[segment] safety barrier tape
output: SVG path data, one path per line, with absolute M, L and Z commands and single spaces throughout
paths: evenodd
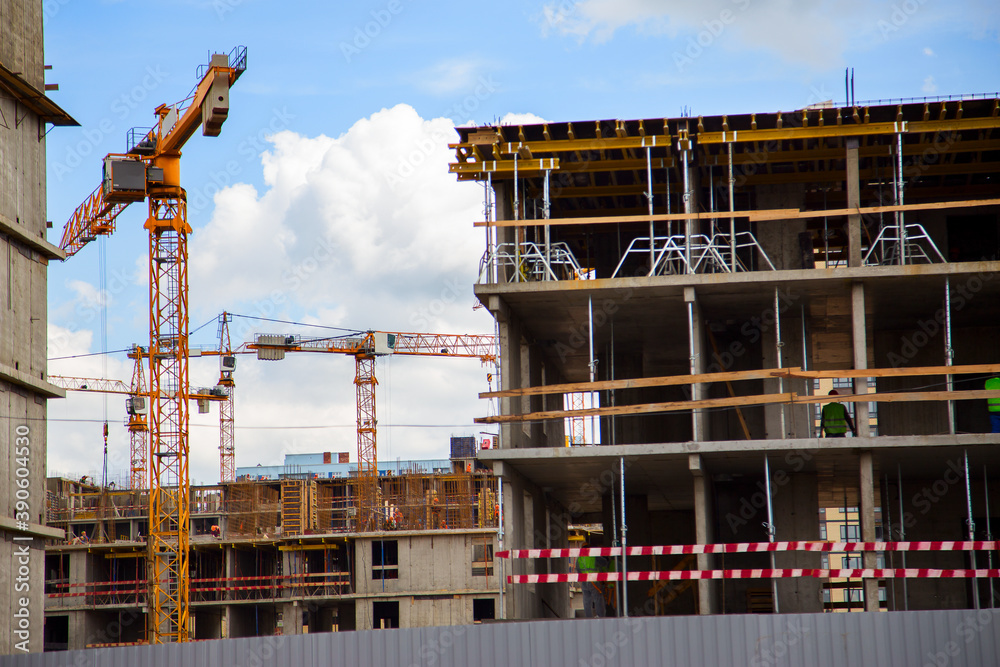
M 816 541 L 785 541 L 773 542 L 646 546 L 626 547 L 626 556 L 772 552 L 787 551 L 836 552 L 897 551 L 959 551 L 1000 549 L 1000 541 L 919 541 L 897 542 L 838 542 Z M 589 556 L 613 557 L 622 555 L 622 547 L 587 547 L 581 548 L 511 550 L 496 551 L 496 556 L 500 558 L 551 558 Z
M 627 581 L 734 579 L 782 578 L 805 577 L 855 579 L 906 578 L 1000 578 L 1000 569 L 956 569 L 900 568 L 874 569 L 757 569 L 639 571 L 626 573 Z M 507 577 L 508 583 L 534 584 L 540 583 L 593 582 L 621 582 L 622 574 L 618 572 L 602 572 L 598 573 L 580 573 L 513 575 Z

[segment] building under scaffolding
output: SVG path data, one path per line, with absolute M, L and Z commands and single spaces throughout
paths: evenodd
M 493 564 L 498 514 L 496 480 L 489 471 L 472 470 L 471 462 L 455 461 L 448 470 L 426 471 L 441 462 L 400 462 L 401 474 L 384 474 L 379 477 L 380 531 L 356 531 L 356 470 L 348 477 L 323 477 L 300 463 L 284 466 L 291 472 L 276 479 L 254 479 L 241 469 L 240 482 L 191 488 L 191 591 L 193 639 L 257 636 L 343 630 L 465 624 L 493 618 L 498 608 L 499 580 Z M 45 650 L 141 642 L 145 636 L 146 571 L 147 493 L 141 490 L 104 489 L 84 481 L 50 478 L 47 484 L 47 525 L 65 530 L 66 539 L 46 548 Z
M 501 390 L 482 395 L 500 399 L 500 413 L 479 421 L 500 425 L 499 447 L 479 453 L 503 481 L 503 552 L 513 576 L 505 585 L 505 617 L 528 619 L 564 615 L 573 574 L 569 524 L 602 523 L 604 555 L 616 561 L 611 577 L 631 582 L 609 593 L 613 613 L 639 615 L 974 608 L 1000 605 L 994 524 L 1000 507 L 1000 435 L 992 431 L 984 381 L 1000 373 L 1000 134 L 1000 97 L 988 95 L 810 107 L 788 112 L 458 128 L 452 174 L 486 185 L 484 248 L 476 294 L 497 321 L 501 352 Z M 832 424 L 821 439 L 818 406 L 842 403 L 855 426 Z M 694 579 L 697 595 L 672 596 L 671 590 Z

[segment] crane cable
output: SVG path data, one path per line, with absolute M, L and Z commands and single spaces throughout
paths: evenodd
M 98 238 L 99 254 L 99 292 L 98 296 L 100 311 L 101 341 L 102 379 L 108 380 L 108 337 L 107 312 L 109 296 L 107 288 L 107 260 L 106 237 L 102 235 Z M 102 486 L 106 488 L 108 483 L 108 435 L 109 431 L 108 420 L 108 394 L 103 394 L 103 455 Z
M 107 259 L 106 236 L 99 236 L 99 293 L 98 297 L 99 301 L 101 326 L 101 341 L 102 379 L 108 380 L 108 337 L 107 314 L 109 296 L 107 282 Z M 105 495 L 108 488 L 108 438 L 109 434 L 108 413 L 108 394 L 104 393 L 102 397 L 103 407 L 103 456 L 101 490 L 102 516 L 104 511 Z M 102 517 L 99 523 L 101 534 L 97 537 L 103 541 L 107 541 L 107 529 Z

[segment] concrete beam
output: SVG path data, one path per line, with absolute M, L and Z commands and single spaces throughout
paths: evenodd
M 970 447 L 1000 445 L 1000 434 L 986 433 L 973 434 L 910 436 L 884 436 L 861 438 L 805 438 L 719 441 L 658 443 L 551 448 L 528 448 L 517 450 L 482 450 L 477 457 L 481 460 L 498 462 L 507 461 L 515 463 L 519 460 L 565 460 L 599 458 L 638 457 L 652 454 L 663 455 L 685 456 L 692 453 L 709 454 L 745 454 L 751 445 L 754 453 L 771 452 L 805 451 L 813 453 L 856 450 L 860 448 L 876 451 L 885 449 L 966 446 Z
M 7 517 L 0 517 L 0 531 L 7 531 L 26 536 L 38 537 L 48 539 L 65 539 L 65 530 L 50 527 L 35 523 L 28 522 L 27 527 L 19 527 L 18 522 L 11 518 Z
M 583 298 L 591 295 L 596 300 L 609 298 L 604 291 L 616 293 L 629 289 L 642 289 L 644 294 L 657 287 L 668 288 L 672 291 L 688 286 L 731 289 L 736 286 L 748 286 L 756 290 L 763 285 L 772 293 L 775 286 L 811 289 L 830 291 L 830 286 L 841 286 L 845 280 L 862 280 L 866 282 L 887 278 L 911 278 L 925 276 L 938 276 L 988 274 L 1000 271 L 1000 261 L 977 261 L 954 263 L 917 264 L 904 266 L 893 266 L 839 267 L 822 270 L 810 269 L 740 272 L 733 274 L 683 274 L 568 281 L 546 281 L 478 284 L 474 286 L 475 295 L 481 299 L 490 295 L 560 293 L 564 292 L 578 294 Z
M 48 259 L 53 259 L 66 260 L 66 253 L 43 238 L 34 236 L 21 224 L 8 218 L 0 213 L 0 232 L 9 236 L 21 243 L 28 246 Z
M 61 388 L 42 379 L 37 379 L 19 370 L 2 363 L 0 363 L 0 380 L 21 386 L 47 398 L 66 398 L 66 390 Z

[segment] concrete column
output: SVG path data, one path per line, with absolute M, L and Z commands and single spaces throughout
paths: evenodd
M 494 461 L 494 473 L 503 485 L 504 549 L 520 549 L 529 547 L 525 527 L 525 511 L 524 498 L 525 486 L 519 473 L 503 462 Z M 528 586 L 517 584 L 507 584 L 505 578 L 501 584 L 504 588 L 504 615 L 508 619 L 531 618 L 527 615 L 528 603 Z M 527 574 L 527 559 L 509 559 L 504 561 L 504 576 L 515 574 Z
M 864 284 L 856 281 L 852 284 L 851 297 L 852 319 L 852 340 L 855 369 L 868 369 L 868 364 Z M 867 402 L 858 402 L 854 404 L 857 433 L 858 437 L 870 437 L 869 407 Z M 868 393 L 868 383 L 867 378 L 855 378 L 854 383 L 854 394 Z
M 709 544 L 714 542 L 714 507 L 711 480 L 704 469 L 702 457 L 698 454 L 689 454 L 689 468 L 693 476 L 694 488 L 694 505 L 696 540 L 698 544 Z M 701 580 L 697 582 L 698 590 L 699 613 L 705 615 L 717 613 L 716 594 L 717 582 L 710 580 Z M 698 570 L 714 569 L 714 556 L 707 554 L 699 554 L 697 558 Z
M 857 138 L 847 138 L 846 143 L 847 208 L 860 208 L 859 155 L 858 149 L 859 143 Z M 862 263 L 861 244 L 862 240 L 861 229 L 861 216 L 858 214 L 848 215 L 848 261 L 849 267 L 860 267 Z
M 874 542 L 876 538 L 873 458 L 871 451 L 863 451 L 860 455 L 859 488 L 860 504 L 859 508 L 861 528 L 861 540 L 867 542 Z M 879 611 L 879 601 L 878 597 L 879 583 L 877 579 L 864 579 L 863 584 L 865 607 L 865 611 Z M 876 566 L 877 559 L 875 552 L 864 552 L 863 557 L 863 568 L 872 568 Z
M 540 386 L 544 384 L 544 366 L 540 352 L 536 346 L 531 346 L 525 343 L 522 347 L 522 377 L 526 376 L 528 380 L 526 386 Z M 521 428 L 528 441 L 524 446 L 535 447 L 550 445 L 545 440 L 544 422 L 536 421 L 522 424 Z M 530 396 L 522 398 L 522 409 L 526 412 L 537 412 L 543 410 L 545 396 Z
M 284 603 L 281 605 L 282 613 L 282 635 L 297 635 L 302 633 L 303 617 L 303 608 L 298 601 Z
M 568 527 L 571 518 L 569 512 L 559 504 L 547 499 L 546 508 L 547 522 L 545 548 L 569 548 Z M 547 593 L 546 598 L 551 606 L 561 618 L 572 618 L 571 602 L 569 592 L 569 586 L 565 584 L 555 584 Z M 548 571 L 552 574 L 562 574 L 568 572 L 568 559 L 554 559 L 548 562 Z
M 520 323 L 511 314 L 506 303 L 498 295 L 490 295 L 488 306 L 498 324 L 500 349 L 502 350 L 500 362 L 500 389 L 522 388 L 521 331 Z M 500 426 L 499 448 L 511 449 L 523 446 L 523 433 L 521 425 L 513 424 Z M 522 398 L 500 398 L 500 414 L 512 414 L 522 411 Z
M 685 308 L 689 308 L 690 317 L 689 342 L 692 355 L 691 364 L 691 370 L 693 374 L 700 374 L 705 372 L 704 323 L 694 287 L 684 287 Z M 692 441 L 697 442 L 705 440 L 708 436 L 708 416 L 703 410 L 693 410 L 692 415 Z M 691 400 L 701 400 L 707 398 L 707 387 L 701 383 L 692 385 L 691 390 Z
M 771 479 L 776 535 L 776 541 L 819 540 L 819 482 L 815 473 L 789 471 L 779 460 L 772 458 Z M 821 580 L 812 577 L 780 578 L 776 586 L 779 598 L 779 609 L 781 613 L 819 613 L 823 610 Z M 774 560 L 776 568 L 819 568 L 821 564 L 821 554 L 817 552 L 775 552 Z M 760 515 L 766 518 L 766 509 Z

